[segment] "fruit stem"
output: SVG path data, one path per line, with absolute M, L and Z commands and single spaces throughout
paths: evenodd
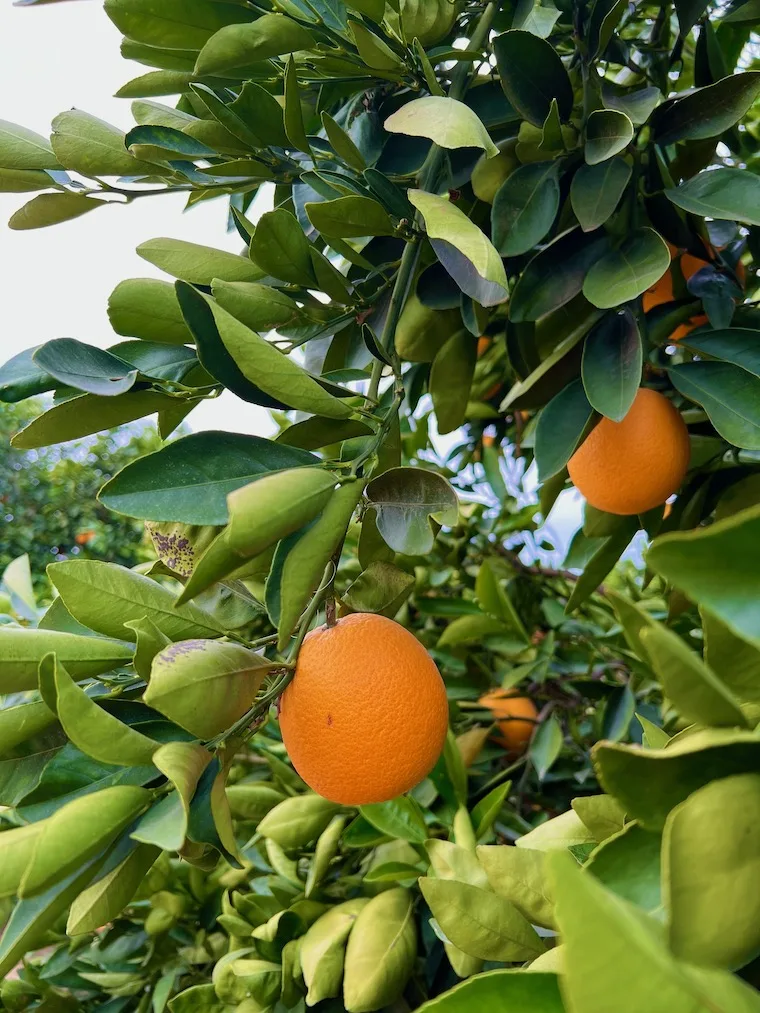
M 303 615 L 299 624 L 297 636 L 289 652 L 288 661 L 292 666 L 295 662 L 302 644 L 327 590 L 331 588 L 335 573 L 335 564 L 331 558 L 324 572 L 321 584 Z

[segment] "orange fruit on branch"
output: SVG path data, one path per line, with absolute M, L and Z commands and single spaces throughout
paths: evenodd
M 448 727 L 448 707 L 445 686 L 435 664 L 423 646 L 406 628 L 380 615 L 357 613 L 340 618 L 334 626 L 323 626 L 307 634 L 298 657 L 294 678 L 281 698 L 280 723 L 284 744 L 296 771 L 313 790 L 329 800 L 344 805 L 361 805 L 389 800 L 409 790 L 425 778 L 441 755 Z
M 672 403 L 664 395 L 647 388 L 640 388 L 629 411 L 620 423 L 605 417 L 601 420 L 569 461 L 568 468 L 572 482 L 592 506 L 606 512 L 621 515 L 641 514 L 661 504 L 680 487 L 688 468 L 690 453 L 689 435 L 684 421 Z
M 534 731 L 538 714 L 535 704 L 528 697 L 521 695 L 514 689 L 507 690 L 499 689 L 491 692 L 480 698 L 479 703 L 490 710 L 496 719 L 501 734 L 493 739 L 502 746 L 513 756 L 519 756 L 527 749 Z

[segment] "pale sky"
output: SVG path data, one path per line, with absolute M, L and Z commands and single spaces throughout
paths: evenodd
M 3 292 L 0 307 L 0 362 L 25 348 L 58 337 L 74 337 L 103 348 L 120 340 L 111 330 L 106 311 L 108 296 L 119 281 L 129 277 L 167 277 L 136 255 L 135 248 L 148 239 L 166 236 L 240 252 L 239 236 L 225 232 L 226 206 L 223 200 L 204 203 L 183 214 L 184 197 L 180 194 L 141 199 L 126 207 L 113 206 L 56 226 L 24 232 L 11 232 L 4 226 L 12 214 L 35 194 L 0 194 L 0 261 L 3 267 Z M 126 81 L 150 69 L 123 61 L 119 49 L 121 36 L 96 0 L 14 7 L 8 0 L 0 0 L 0 117 L 48 135 L 53 117 L 68 108 L 80 108 L 126 130 L 133 126 L 129 101 L 111 97 Z M 247 404 L 227 392 L 221 398 L 201 404 L 187 419 L 193 430 L 218 429 L 268 436 L 275 430 L 265 410 Z M 552 515 L 549 534 L 562 552 L 581 519 L 581 499 L 575 493 L 563 494 Z

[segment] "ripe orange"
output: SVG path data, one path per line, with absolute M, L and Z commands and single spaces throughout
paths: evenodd
M 675 298 L 673 286 L 672 270 L 670 266 L 660 279 L 643 294 L 643 310 L 647 312 L 658 305 L 673 301 Z M 709 262 L 685 252 L 680 258 L 680 269 L 684 280 L 687 281 L 700 269 L 708 266 Z M 677 249 L 668 243 L 672 258 L 677 254 Z
M 692 317 L 686 322 L 678 326 L 669 337 L 668 342 L 676 342 L 690 333 L 696 328 L 705 324 L 708 322 L 708 317 L 704 314 L 699 314 Z
M 482 357 L 491 345 L 491 338 L 487 336 L 482 336 L 478 338 L 477 347 L 477 358 Z
M 333 627 L 322 626 L 308 634 L 299 653 L 294 677 L 281 699 L 280 724 L 285 747 L 298 773 L 315 792 L 332 801 L 344 805 L 359 805 L 389 800 L 413 788 L 431 771 L 442 751 L 448 727 L 448 707 L 445 687 L 437 668 L 424 647 L 404 627 L 387 618 L 366 612 L 341 617 Z
M 688 467 L 690 451 L 688 430 L 679 413 L 666 397 L 648 388 L 640 388 L 631 408 L 621 423 L 604 417 L 594 429 L 569 461 L 568 468 L 571 480 L 590 504 L 600 510 L 619 515 L 633 515 L 643 513 L 661 504 L 680 487 Z
M 535 726 L 538 712 L 534 704 L 528 697 L 522 696 L 514 689 L 508 690 L 494 690 L 480 699 L 479 703 L 491 710 L 498 723 L 501 737 L 494 737 L 494 741 L 504 746 L 511 755 L 519 756 L 528 748 Z

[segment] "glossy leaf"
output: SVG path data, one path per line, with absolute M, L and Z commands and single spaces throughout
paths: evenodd
M 535 320 L 571 302 L 583 290 L 584 280 L 592 267 L 600 259 L 609 257 L 609 242 L 605 236 L 591 235 L 585 236 L 578 228 L 559 236 L 534 256 L 521 274 L 511 296 L 510 305 L 510 319 L 515 323 Z M 579 341 L 586 329 L 575 338 Z
M 431 370 L 429 385 L 437 420 L 439 433 L 444 434 L 454 431 L 464 422 L 469 401 L 469 395 L 477 357 L 477 343 L 467 331 L 462 330 L 447 340 L 434 359 Z
M 498 895 L 512 902 L 531 923 L 550 928 L 554 927 L 553 904 L 546 869 L 546 856 L 544 852 L 532 849 L 494 845 L 479 847 L 477 853 L 480 862 L 485 870 L 492 890 Z
M 760 450 L 760 412 L 757 407 L 760 394 L 760 379 L 741 368 L 727 362 L 707 361 L 695 361 L 671 367 L 669 374 L 677 390 L 690 400 L 702 405 L 719 434 L 736 446 L 751 450 Z
M 417 843 L 424 843 L 428 837 L 427 829 L 418 806 L 409 798 L 403 796 L 387 802 L 368 805 L 360 807 L 361 815 L 376 828 L 388 836 Z
M 97 208 L 106 206 L 108 202 L 69 192 L 64 193 L 44 194 L 37 196 L 12 215 L 8 223 L 10 229 L 20 231 L 42 228 L 77 218 Z
M 497 251 L 481 230 L 461 211 L 448 200 L 421 190 L 412 189 L 407 192 L 408 198 L 422 215 L 431 244 L 441 262 L 463 292 L 482 305 L 489 306 L 501 303 L 507 298 L 507 284 L 505 270 Z
M 111 325 L 117 334 L 152 341 L 178 345 L 192 342 L 192 336 L 186 325 L 179 306 L 174 288 L 171 284 L 157 279 L 129 279 L 119 283 L 109 298 L 108 312 Z
M 540 242 L 550 230 L 559 209 L 560 193 L 558 181 L 559 162 L 537 162 L 521 166 L 509 176 L 496 193 L 491 216 L 493 244 L 502 256 L 515 256 L 525 253 Z
M 23 126 L 0 119 L 0 166 L 7 169 L 28 170 L 61 169 L 61 167 L 50 144 L 48 139 Z
M 357 195 L 340 197 L 334 200 L 305 204 L 306 212 L 314 228 L 326 237 L 347 238 L 366 236 L 392 236 L 395 231 L 392 221 L 382 206 L 372 198 Z
M 112 670 L 128 663 L 132 655 L 132 647 L 118 640 L 106 640 L 99 637 L 79 635 L 58 631 L 7 626 L 0 626 L 0 650 L 3 660 L 2 671 L 0 675 L 0 693 L 13 693 L 36 688 L 39 665 L 45 656 L 53 652 L 74 678 L 80 680 Z
M 47 342 L 34 353 L 35 362 L 61 384 L 97 395 L 114 396 L 125 393 L 133 386 L 137 377 L 137 371 L 127 362 L 110 352 L 91 346 L 70 338 L 61 338 Z
M 136 176 L 156 171 L 156 167 L 148 162 L 138 160 L 129 151 L 125 143 L 125 134 L 116 127 L 82 110 L 73 109 L 60 114 L 53 120 L 51 144 L 59 161 L 69 170 L 87 175 L 126 176 Z
M 667 270 L 670 263 L 670 254 L 664 241 L 652 228 L 644 227 L 629 236 L 618 249 L 607 254 L 592 265 L 583 284 L 583 293 L 592 304 L 600 308 L 613 308 L 636 298 L 657 282 Z
M 209 39 L 199 54 L 195 70 L 201 76 L 244 77 L 253 64 L 300 50 L 310 50 L 315 42 L 314 36 L 301 24 L 282 14 L 264 14 L 252 23 L 226 26 Z
M 466 147 L 481 148 L 491 158 L 499 152 L 484 125 L 474 111 L 462 102 L 449 97 L 431 95 L 408 102 L 385 120 L 384 127 L 388 132 L 428 138 L 440 147 L 451 149 Z
M 76 898 L 70 909 L 66 929 L 68 935 L 75 936 L 96 931 L 102 926 L 116 919 L 132 899 L 159 855 L 159 849 L 148 845 L 139 845 L 115 868 L 107 872 L 103 869 L 94 882 Z
M 590 425 L 594 412 L 580 379 L 573 381 L 551 400 L 538 417 L 535 440 L 535 453 L 539 479 L 542 483 L 562 471 L 580 444 Z
M 456 524 L 458 517 L 458 501 L 454 491 L 446 480 L 432 472 L 410 468 L 394 468 L 370 482 L 366 490 L 367 498 L 376 510 L 376 520 L 379 531 L 388 545 L 396 551 L 413 555 L 427 553 L 432 549 L 434 537 L 429 518 L 448 527 Z
M 417 932 L 413 914 L 413 895 L 403 888 L 395 888 L 377 895 L 360 911 L 348 940 L 343 991 L 345 1008 L 350 1013 L 362 1013 L 394 1003 L 402 994 L 413 969 L 417 953 Z
M 621 313 L 607 314 L 591 331 L 585 341 L 582 364 L 582 376 L 584 389 L 592 407 L 601 414 L 617 422 L 624 418 L 633 403 L 641 382 L 643 359 L 642 343 L 634 315 L 627 310 Z
M 632 140 L 634 131 L 633 125 L 625 113 L 614 110 L 595 110 L 589 116 L 586 127 L 585 158 L 587 165 L 595 165 L 604 162 L 625 149 Z
M 682 183 L 678 187 L 667 189 L 665 193 L 669 200 L 685 211 L 703 217 L 733 220 L 756 226 L 760 225 L 760 179 L 754 174 L 742 169 L 721 167 L 713 170 L 702 172 Z
M 250 257 L 259 268 L 267 274 L 293 284 L 304 286 L 314 285 L 316 281 L 310 258 L 310 245 L 295 217 L 281 208 L 264 214 L 258 222 L 250 247 Z
M 573 90 L 566 70 L 558 54 L 548 42 L 527 31 L 513 30 L 497 36 L 492 42 L 502 87 L 511 105 L 527 120 L 537 126 L 542 126 L 550 110 L 551 100 L 556 99 L 562 121 L 568 121 L 573 103 Z
M 249 259 L 224 251 L 180 240 L 161 238 L 149 240 L 136 249 L 139 256 L 173 277 L 192 284 L 209 285 L 216 279 L 227 281 L 257 281 L 264 274 Z
M 615 210 L 631 177 L 631 167 L 621 158 L 614 157 L 602 162 L 597 165 L 581 165 L 573 176 L 570 193 L 573 210 L 584 232 L 590 232 L 606 222 Z
M 517 1013 L 521 1010 L 532 1013 L 563 1013 L 564 1009 L 558 983 L 559 979 L 555 974 L 513 969 L 501 969 L 474 976 L 419 1007 L 420 1013 L 470 1013 L 475 1009 L 489 1010 L 489 1013 Z
M 664 104 L 653 115 L 652 124 L 657 144 L 670 145 L 680 141 L 692 141 L 718 137 L 741 120 L 760 95 L 760 72 L 751 71 L 731 75 L 703 88 L 697 88 L 687 95 Z
M 116 639 L 131 639 L 135 633 L 124 625 L 127 620 L 141 619 L 147 615 L 165 635 L 174 641 L 197 637 L 217 637 L 223 632 L 212 616 L 193 605 L 176 606 L 175 595 L 155 581 L 123 567 L 95 560 L 70 560 L 49 565 L 48 573 L 70 613 L 85 625 L 106 636 L 112 636 Z
M 229 518 L 227 499 L 229 494 L 268 473 L 317 463 L 317 459 L 307 452 L 258 437 L 212 431 L 192 434 L 130 464 L 104 486 L 99 495 L 100 500 L 109 508 L 128 515 L 147 519 L 207 525 L 225 524 Z

